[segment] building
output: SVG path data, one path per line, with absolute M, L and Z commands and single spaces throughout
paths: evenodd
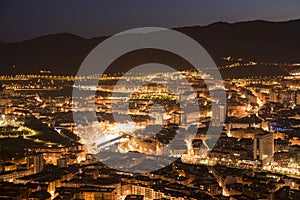
M 144 196 L 142 195 L 127 195 L 125 198 L 125 200 L 143 200 L 144 198 Z
M 255 135 L 254 140 L 253 158 L 256 160 L 260 160 L 263 166 L 269 163 L 273 160 L 274 152 L 274 138 L 273 133 L 262 133 L 264 134 L 259 134 Z
M 68 167 L 68 162 L 67 158 L 61 158 L 57 160 L 57 166 L 61 168 L 65 168 Z
M 226 106 L 224 105 L 217 105 L 214 111 L 212 111 L 216 113 L 213 115 L 212 124 L 214 126 L 223 126 L 224 122 L 225 122 L 226 114 L 227 114 L 226 111 Z
M 269 101 L 272 102 L 276 103 L 279 102 L 279 93 L 277 91 L 271 90 L 269 96 Z
M 94 200 L 98 199 L 113 200 L 117 200 L 117 193 L 116 193 L 114 188 L 102 188 L 90 186 L 83 186 L 79 188 L 79 193 L 78 191 L 75 195 L 76 200 L 77 199 Z
M 17 169 L 17 165 L 13 163 L 2 163 L 4 164 L 0 164 L 0 173 L 3 172 L 13 171 Z
M 296 98 L 296 105 L 298 105 L 299 107 L 300 103 L 300 92 L 298 90 Z
M 41 153 L 32 153 L 34 154 L 29 154 L 27 157 L 27 168 L 31 170 L 33 174 L 40 173 L 43 169 L 44 165 L 43 154 Z
M 264 130 L 259 128 L 254 128 L 250 127 L 250 128 L 248 127 L 247 129 L 241 128 L 236 128 L 229 130 L 228 134 L 230 137 L 234 137 L 239 139 L 240 140 L 244 138 L 251 138 L 253 140 L 256 134 L 259 134 L 264 133 Z

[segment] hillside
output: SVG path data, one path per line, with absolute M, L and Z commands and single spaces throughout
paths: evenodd
M 257 62 L 270 62 L 287 63 L 300 62 L 300 49 L 298 45 L 300 44 L 300 20 L 283 22 L 274 22 L 258 21 L 234 23 L 233 24 L 221 22 L 215 23 L 204 27 L 199 26 L 176 28 L 175 29 L 190 36 L 200 43 L 209 53 L 217 64 L 219 66 L 226 64 L 221 58 L 225 56 L 231 56 Z M 75 75 L 80 65 L 86 56 L 93 48 L 107 37 L 101 37 L 88 39 L 67 33 L 60 34 L 48 35 L 17 43 L 0 43 L 0 74 L 7 74 L 38 73 L 40 69 L 45 69 L 50 70 L 55 74 L 66 74 Z M 132 53 L 121 61 L 116 61 L 112 72 L 118 71 L 125 71 L 134 65 L 151 61 L 167 60 L 173 57 L 169 53 L 163 52 L 154 53 L 151 50 L 147 52 L 136 52 Z M 176 62 L 171 59 L 165 63 L 172 65 L 176 68 L 181 68 L 187 64 L 180 61 Z M 235 73 L 242 76 L 247 76 L 249 73 L 241 68 L 235 68 Z M 259 65 L 258 68 L 252 67 L 251 72 L 262 71 L 253 74 L 259 75 L 265 71 Z M 226 77 L 231 75 L 233 69 L 220 71 Z M 274 68 L 274 73 L 284 73 L 284 70 Z

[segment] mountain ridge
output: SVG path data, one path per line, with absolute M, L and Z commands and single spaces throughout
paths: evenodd
M 300 19 L 281 22 L 274 22 L 258 20 L 247 22 L 227 23 L 229 22 L 218 22 L 204 26 L 188 26 L 173 29 L 189 36 L 197 41 L 206 49 L 218 66 L 223 65 L 224 61 L 221 58 L 225 56 L 231 56 L 259 62 L 277 62 L 281 63 L 288 62 L 300 62 L 300 49 L 297 44 L 300 44 Z M 56 33 L 37 37 L 19 42 L 8 43 L 4 42 L 0 42 L 0 74 L 8 74 L 39 73 L 40 68 L 50 70 L 55 74 L 62 74 L 75 75 L 79 67 L 86 56 L 92 49 L 108 37 L 106 36 L 93 37 L 88 39 L 71 33 Z M 140 53 L 139 56 L 144 57 Z

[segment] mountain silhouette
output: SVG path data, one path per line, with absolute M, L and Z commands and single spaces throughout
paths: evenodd
M 202 45 L 212 57 L 218 66 L 222 66 L 229 63 L 221 58 L 229 56 L 259 63 L 300 63 L 300 20 L 295 20 L 283 22 L 270 22 L 258 20 L 256 21 L 233 23 L 219 22 L 211 24 L 207 26 L 198 26 L 175 28 L 178 31 L 190 36 Z M 49 70 L 54 74 L 75 75 L 79 67 L 88 53 L 97 45 L 107 38 L 106 36 L 88 39 L 68 33 L 62 33 L 43 36 L 21 42 L 13 43 L 0 42 L 0 74 L 37 74 L 41 69 Z M 162 62 L 168 64 L 177 69 L 186 67 L 187 63 L 182 58 L 172 59 L 177 56 L 171 53 L 148 49 L 144 52 L 136 51 L 120 57 L 117 61 L 113 63 L 110 72 L 119 72 L 126 71 L 134 65 L 162 60 Z M 226 77 L 244 77 L 242 76 L 274 75 L 287 73 L 285 69 L 270 66 L 264 67 L 258 66 L 250 68 L 243 67 L 221 70 L 222 75 Z

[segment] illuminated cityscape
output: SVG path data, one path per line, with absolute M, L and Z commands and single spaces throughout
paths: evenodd
M 220 199 L 245 197 L 271 199 L 278 195 L 284 195 L 286 189 L 296 192 L 299 188 L 300 163 L 298 158 L 300 142 L 298 135 L 299 127 L 300 85 L 298 73 L 293 72 L 287 76 L 279 76 L 272 79 L 255 77 L 251 78 L 224 80 L 227 99 L 227 110 L 220 107 L 219 114 L 225 112 L 227 117 L 220 137 L 213 149 L 208 149 L 209 139 L 205 135 L 212 116 L 210 96 L 203 80 L 198 73 L 188 70 L 174 73 L 165 72 L 153 74 L 149 76 L 134 74 L 129 78 L 133 80 L 145 80 L 158 79 L 162 82 L 167 79 L 177 80 L 179 74 L 188 78 L 190 84 L 196 89 L 197 99 L 201 108 L 200 113 L 193 110 L 183 115 L 177 103 L 179 97 L 163 86 L 157 85 L 143 86 L 128 99 L 122 98 L 122 93 L 127 93 L 132 85 L 124 85 L 119 92 L 120 99 L 107 95 L 113 90 L 112 83 L 121 76 L 116 75 L 94 76 L 88 78 L 100 80 L 98 88 L 75 86 L 73 87 L 82 90 L 96 90 L 102 94 L 97 96 L 95 106 L 98 121 L 76 127 L 72 119 L 72 112 L 90 112 L 90 104 L 81 105 L 69 95 L 74 79 L 83 80 L 87 77 L 55 76 L 50 74 L 2 76 L 1 111 L 0 127 L 1 131 L 1 188 L 7 188 L 7 194 L 15 198 L 24 198 L 25 193 L 20 194 L 11 188 L 17 187 L 31 197 L 42 195 L 52 199 L 71 198 L 96 199 L 118 199 L 139 198 L 138 194 L 145 199 L 186 199 L 213 198 Z M 92 155 L 100 151 L 105 151 L 107 146 L 115 146 L 119 153 L 134 152 L 148 155 L 166 155 L 179 158 L 172 164 L 156 171 L 139 174 L 117 171 L 102 164 Z M 129 103 L 130 112 L 123 112 L 119 109 L 118 115 L 131 115 L 134 123 L 118 124 L 133 134 L 125 136 L 115 123 L 111 111 L 112 103 L 121 101 Z M 168 138 L 178 130 L 192 130 L 187 124 L 197 127 L 197 133 L 194 138 L 181 138 L 184 148 L 164 148 L 168 142 Z M 160 126 L 158 135 L 149 128 L 147 136 L 141 135 L 141 130 L 145 130 L 150 126 Z M 186 103 L 193 103 L 192 96 L 186 95 Z M 94 134 L 78 135 L 78 129 L 84 129 L 84 132 Z M 134 166 L 139 164 L 139 160 L 127 164 Z M 185 85 L 176 92 L 186 92 Z M 162 112 L 158 105 L 162 105 L 164 109 Z
M 292 0 L 281 1 L 213 1 L 144 1 L 139 0 L 123 1 L 47 1 L 1 1 L 0 6 L 0 200 L 300 200 L 300 56 L 300 3 Z

